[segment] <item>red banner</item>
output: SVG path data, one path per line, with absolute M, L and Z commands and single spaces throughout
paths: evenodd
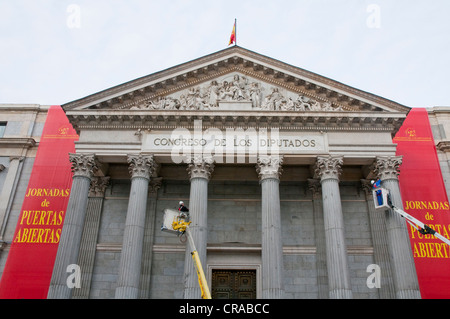
M 49 110 L 34 163 L 28 186 L 2 277 L 0 283 L 0 298 L 5 299 L 46 299 L 51 278 L 71 188 L 72 179 L 71 164 L 69 160 L 69 152 L 75 153 L 74 141 L 78 140 L 78 136 L 69 122 L 64 112 L 60 106 L 52 106 Z
M 393 141 L 397 144 L 397 155 L 403 155 L 403 162 L 399 179 L 404 208 L 406 212 L 426 224 L 445 237 L 450 239 L 450 210 L 448 198 L 443 180 L 428 116 L 426 109 L 413 108 Z M 450 298 L 450 246 L 442 242 L 432 235 L 422 235 L 413 227 L 408 224 L 410 237 L 422 298 L 427 299 L 435 299 Z

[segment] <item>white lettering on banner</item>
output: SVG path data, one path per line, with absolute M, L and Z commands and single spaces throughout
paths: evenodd
M 323 154 L 328 152 L 327 137 L 325 133 L 307 132 L 286 132 L 280 133 L 278 129 L 258 129 L 250 128 L 246 129 L 236 128 L 228 128 L 224 131 L 216 128 L 209 128 L 202 131 L 201 121 L 195 121 L 197 122 L 193 131 L 183 128 L 179 128 L 170 132 L 164 131 L 155 131 L 144 133 L 143 138 L 142 151 L 147 152 L 170 153 L 174 163 L 180 163 L 187 157 L 195 155 L 212 156 L 217 163 L 232 163 L 237 159 L 238 163 L 244 163 L 247 156 L 249 163 L 255 163 L 258 156 L 264 155 L 307 154 Z

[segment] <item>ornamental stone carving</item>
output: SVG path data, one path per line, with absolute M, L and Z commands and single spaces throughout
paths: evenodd
M 339 180 L 339 176 L 340 176 L 342 172 L 343 158 L 342 156 L 329 156 L 327 157 L 318 157 L 316 162 L 315 171 L 316 176 L 320 178 L 322 181 L 328 179 L 334 179 Z
M 221 102 L 247 102 L 251 105 L 252 109 L 270 111 L 343 111 L 341 106 L 334 107 L 328 102 L 321 103 L 315 100 L 300 94 L 293 93 L 279 87 L 274 87 L 262 82 L 258 81 L 237 73 L 194 87 L 182 90 L 169 96 L 160 96 L 131 107 L 131 109 L 144 110 L 219 110 Z
M 69 153 L 69 159 L 72 165 L 71 168 L 73 173 L 73 177 L 78 177 L 76 176 L 85 177 L 91 179 L 94 173 L 98 168 L 95 158 L 95 154 L 77 154 Z
M 371 184 L 371 180 L 362 179 L 360 180 L 361 184 L 361 187 L 365 194 L 365 195 L 370 197 L 373 196 L 372 193 L 373 189 L 373 185 Z
M 260 156 L 257 161 L 256 167 L 256 171 L 261 182 L 262 180 L 270 178 L 279 180 L 281 176 L 282 172 L 283 156 Z
M 308 189 L 311 193 L 314 199 L 315 198 L 319 198 L 321 195 L 321 183 L 319 179 L 309 179 L 307 180 L 308 184 Z
M 398 179 L 400 172 L 400 167 L 402 163 L 402 156 L 390 156 L 386 157 L 377 157 L 374 166 L 374 171 L 379 179 L 383 180 L 394 179 Z
M 110 177 L 93 177 L 91 180 L 90 188 L 89 193 L 89 197 L 104 197 L 105 192 L 107 187 L 108 187 L 110 179 Z
M 144 155 L 140 154 L 136 155 L 132 154 L 128 156 L 129 171 L 131 178 L 140 177 L 144 178 L 149 180 L 151 175 L 156 170 L 157 164 L 155 163 L 153 155 Z
M 159 190 L 162 185 L 162 177 L 158 177 L 156 178 L 152 178 L 149 184 L 149 194 L 156 194 L 158 190 Z
M 204 157 L 200 155 L 198 156 L 194 156 L 188 159 L 187 160 L 188 168 L 187 166 L 187 171 L 191 179 L 196 178 L 201 178 L 206 179 L 209 181 L 212 173 L 214 169 L 214 161 L 212 157 Z

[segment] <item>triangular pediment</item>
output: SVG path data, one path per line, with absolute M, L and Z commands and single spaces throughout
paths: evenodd
M 236 46 L 135 80 L 134 80 L 63 105 L 65 111 L 97 110 L 134 110 L 155 112 L 160 111 L 195 111 L 222 111 L 313 112 L 380 112 L 407 113 L 409 108 L 394 102 L 354 88 L 302 69 Z
M 269 83 L 265 77 L 251 77 L 257 75 L 234 68 L 229 68 L 223 74 L 196 85 L 190 85 L 186 88 L 180 87 L 175 87 L 171 90 L 166 90 L 159 95 L 127 106 L 123 105 L 121 109 L 128 108 L 135 110 L 163 110 L 194 111 L 309 111 L 343 111 L 344 109 L 342 105 L 333 106 L 330 102 L 311 97 L 301 92 L 296 92 L 277 83 Z

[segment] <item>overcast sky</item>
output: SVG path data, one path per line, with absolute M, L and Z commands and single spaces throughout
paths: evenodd
M 239 46 L 411 107 L 450 106 L 450 0 L 444 0 L 241 0 L 0 0 L 0 103 L 63 104 L 120 84 L 227 48 L 234 21 L 237 17 L 237 40 Z

